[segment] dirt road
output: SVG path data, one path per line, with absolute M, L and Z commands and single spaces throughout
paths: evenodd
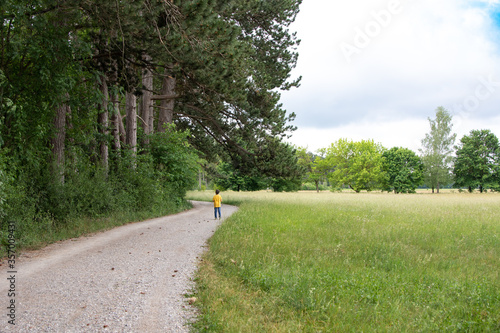
M 188 305 L 184 296 L 193 286 L 192 278 L 201 254 L 205 249 L 207 239 L 212 235 L 219 223 L 214 220 L 212 203 L 193 202 L 194 209 L 178 214 L 127 225 L 91 236 L 57 243 L 38 251 L 22 254 L 16 261 L 15 273 L 10 273 L 5 262 L 0 268 L 0 326 L 0 332 L 187 332 L 186 322 L 193 318 L 195 310 Z M 223 205 L 223 219 L 236 211 L 236 207 Z M 15 325 L 9 324 L 14 313 Z M 12 301 L 15 307 L 13 312 Z

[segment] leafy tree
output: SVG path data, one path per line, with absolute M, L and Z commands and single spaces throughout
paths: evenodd
M 373 140 L 363 140 L 359 142 L 348 141 L 345 139 L 340 139 L 329 148 L 327 149 L 326 162 L 332 171 L 328 176 L 332 184 L 339 186 L 348 186 L 357 193 L 363 190 L 371 191 L 379 187 L 383 178 L 382 161 L 383 163 L 382 154 L 384 149 L 380 144 L 376 144 Z
M 430 124 L 431 130 L 422 141 L 422 149 L 420 149 L 421 154 L 425 167 L 425 183 L 432 188 L 433 194 L 436 187 L 438 194 L 441 185 L 448 183 L 451 179 L 451 170 L 453 147 L 456 138 L 456 134 L 452 134 L 452 117 L 448 111 L 442 107 L 436 108 L 436 119 L 432 119 L 428 118 Z
M 250 175 L 241 173 L 239 170 L 233 168 L 231 164 L 224 162 L 220 162 L 217 167 L 216 174 L 211 176 L 214 177 L 214 182 L 217 188 L 224 190 L 243 191 L 256 191 L 264 189 L 267 187 L 267 180 L 260 175 Z
M 500 147 L 498 138 L 489 130 L 472 130 L 469 135 L 465 135 L 460 141 L 460 143 L 457 148 L 453 172 L 455 179 L 455 187 L 467 187 L 470 193 L 478 187 L 481 193 L 485 190 L 489 189 L 500 190 Z
M 420 157 L 415 154 L 411 149 L 394 147 L 382 153 L 383 160 L 383 169 L 386 175 L 384 186 L 386 190 L 392 190 L 396 193 L 415 193 L 415 189 L 422 184 L 424 167 L 423 163 Z
M 306 172 L 303 178 L 304 181 L 312 181 L 315 185 L 317 193 L 319 190 L 319 186 L 321 182 L 327 179 L 327 173 L 329 167 L 324 158 L 325 150 L 319 150 L 320 155 L 317 155 L 310 152 L 307 152 L 305 148 L 297 148 L 298 163 Z
M 296 153 L 298 161 L 298 165 L 299 165 L 306 170 L 307 174 L 303 175 L 303 181 L 307 181 L 310 171 L 311 173 L 311 168 L 312 160 L 314 159 L 314 155 L 312 153 L 308 152 L 306 148 L 302 147 L 298 147 L 297 149 L 296 147 Z

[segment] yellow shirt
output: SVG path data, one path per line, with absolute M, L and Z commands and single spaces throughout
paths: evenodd
M 217 194 L 218 195 L 214 195 L 213 200 L 214 204 L 214 208 L 221 207 L 222 198 L 221 195 Z

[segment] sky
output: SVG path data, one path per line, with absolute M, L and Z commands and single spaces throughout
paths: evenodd
M 357 141 L 371 139 L 387 148 L 398 147 L 410 148 L 416 152 L 421 148 L 421 141 L 430 130 L 428 118 L 434 119 L 437 108 L 441 106 L 447 109 L 453 117 L 453 132 L 457 134 L 457 141 L 472 130 L 489 129 L 500 138 L 500 0 L 355 0 L 343 1 L 321 0 L 303 0 L 300 11 L 290 30 L 296 32 L 300 40 L 298 64 L 292 73 L 292 79 L 302 75 L 301 86 L 282 93 L 283 108 L 297 115 L 293 125 L 298 128 L 287 141 L 297 146 L 305 147 L 312 152 L 328 147 L 341 138 Z

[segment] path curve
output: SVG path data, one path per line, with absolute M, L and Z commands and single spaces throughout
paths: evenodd
M 130 224 L 90 236 L 56 243 L 41 250 L 23 254 L 16 260 L 15 297 L 8 297 L 10 274 L 4 262 L 0 268 L 0 309 L 0 332 L 188 332 L 189 328 L 185 324 L 195 316 L 195 309 L 188 305 L 184 296 L 193 286 L 192 277 L 208 240 L 221 222 L 213 219 L 213 203 L 193 201 L 193 209 L 178 214 Z M 8 323 L 7 308 L 11 299 L 15 299 L 15 326 Z M 235 206 L 223 205 L 223 219 L 238 210 Z

